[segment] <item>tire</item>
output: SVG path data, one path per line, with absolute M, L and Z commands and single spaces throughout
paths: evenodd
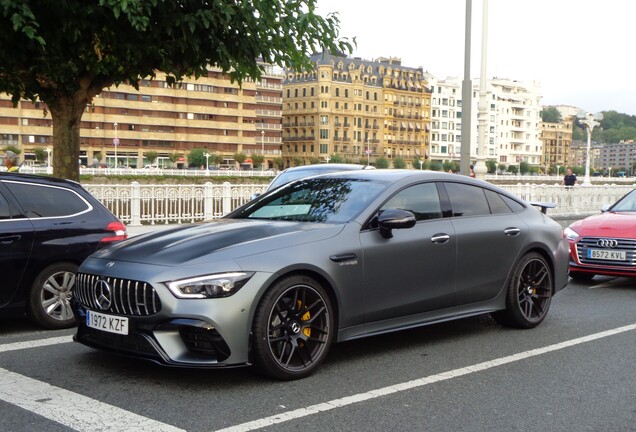
M 71 307 L 72 290 L 75 282 L 75 274 L 78 268 L 75 264 L 68 262 L 63 262 L 50 265 L 41 271 L 35 279 L 30 290 L 27 311 L 29 318 L 38 324 L 48 329 L 60 329 L 74 326 L 76 322 Z
M 534 328 L 543 321 L 547 314 L 550 306 L 553 289 L 553 275 L 550 267 L 545 259 L 539 253 L 529 253 L 521 258 L 515 267 L 507 286 L 506 301 L 506 309 L 492 313 L 493 318 L 502 325 L 525 329 Z
M 594 278 L 595 275 L 591 273 L 587 273 L 581 272 L 572 271 L 568 273 L 570 277 L 571 278 L 577 281 L 583 281 L 581 282 L 590 281 Z
M 292 276 L 281 280 L 272 286 L 264 295 L 255 312 L 252 331 L 252 360 L 258 372 L 266 376 L 281 380 L 291 380 L 303 378 L 313 373 L 326 357 L 333 339 L 334 329 L 333 310 L 329 297 L 324 288 L 316 281 L 306 276 Z

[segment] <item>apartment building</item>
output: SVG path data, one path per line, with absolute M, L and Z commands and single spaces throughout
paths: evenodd
M 147 163 L 143 153 L 152 150 L 159 154 L 158 162 L 159 166 L 187 166 L 187 153 L 194 148 L 203 148 L 211 155 L 220 155 L 227 166 L 235 166 L 233 155 L 240 152 L 248 155 L 263 154 L 267 165 L 272 167 L 274 158 L 280 157 L 282 108 L 282 75 L 269 65 L 259 81 L 246 80 L 241 87 L 219 69 L 211 68 L 207 75 L 198 79 L 187 78 L 173 87 L 167 84 L 165 74 L 158 72 L 156 79 L 139 81 L 139 92 L 129 85 L 107 88 L 87 106 L 80 125 L 81 163 L 88 166 L 97 163 L 109 165 L 141 167 Z M 35 148 L 42 148 L 50 153 L 52 149 L 52 117 L 41 102 L 20 101 L 14 108 L 8 95 L 0 95 L 0 146 L 13 145 L 21 149 L 21 157 L 27 163 L 35 162 Z
M 595 165 L 595 168 L 599 170 L 607 171 L 611 168 L 612 172 L 619 173 L 617 172 L 623 171 L 631 176 L 635 172 L 636 164 L 636 142 L 633 140 L 629 140 L 614 144 L 605 144 L 598 149 L 598 154 Z
M 381 156 L 391 161 L 401 158 L 408 162 L 426 157 L 429 143 L 430 104 L 431 96 L 422 68 L 405 67 L 398 58 L 380 58 L 372 61 L 335 55 L 321 52 L 310 57 L 316 67 L 308 72 L 286 71 L 283 83 L 283 158 L 286 166 L 329 161 L 335 155 L 343 161 L 366 163 L 371 163 Z
M 550 166 L 567 166 L 572 145 L 573 127 L 574 121 L 573 117 L 568 117 L 558 123 L 541 122 L 540 127 L 541 133 L 540 138 L 543 144 L 543 150 L 542 167 L 546 173 Z
M 459 79 L 439 80 L 430 74 L 426 74 L 431 90 L 431 111 L 430 134 L 430 159 L 434 161 L 455 161 L 459 163 L 461 156 L 461 132 L 462 98 L 462 84 Z M 474 152 L 470 153 L 474 156 Z

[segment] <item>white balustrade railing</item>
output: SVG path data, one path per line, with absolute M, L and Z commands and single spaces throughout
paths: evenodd
M 134 226 L 145 224 L 190 223 L 219 218 L 249 201 L 257 193 L 262 193 L 268 185 L 233 185 L 229 183 L 215 184 L 208 182 L 202 185 L 146 185 L 134 182 L 127 185 L 100 184 L 102 185 L 85 184 L 85 188 L 125 223 Z M 547 214 L 553 217 L 566 217 L 579 218 L 599 212 L 603 205 L 613 203 L 625 194 L 633 189 L 632 185 L 577 186 L 568 188 L 558 185 L 517 184 L 501 186 L 516 196 L 528 201 L 549 202 L 557 204 L 556 208 L 548 209 Z
M 254 194 L 263 192 L 268 185 L 232 185 L 228 182 L 221 184 L 213 184 L 209 182 L 202 185 L 148 185 L 134 182 L 128 185 L 94 184 L 87 184 L 83 185 L 91 194 L 101 202 L 124 223 L 134 226 L 145 224 L 191 223 L 218 218 L 228 213 L 251 200 Z
M 619 185 L 613 184 L 586 186 L 577 185 L 569 188 L 559 185 L 519 184 L 514 185 L 499 185 L 504 189 L 527 201 L 549 202 L 556 204 L 556 208 L 548 209 L 547 214 L 554 217 L 570 216 L 575 217 L 582 217 L 599 212 L 603 205 L 614 203 L 624 195 L 634 189 L 634 185 Z

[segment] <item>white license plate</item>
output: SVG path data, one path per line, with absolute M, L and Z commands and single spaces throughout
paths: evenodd
M 600 249 L 588 249 L 588 258 L 595 259 L 603 260 L 624 261 L 626 260 L 626 251 L 620 251 Z
M 106 332 L 124 335 L 128 335 L 129 322 L 128 318 L 104 314 L 95 311 L 87 310 L 86 315 L 86 325 L 91 328 L 101 330 Z

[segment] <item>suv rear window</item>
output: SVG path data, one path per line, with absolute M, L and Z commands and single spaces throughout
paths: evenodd
M 89 203 L 74 191 L 58 187 L 16 182 L 5 182 L 5 184 L 15 197 L 25 212 L 26 216 L 30 218 L 45 217 L 62 217 L 76 215 L 88 211 L 92 208 Z

